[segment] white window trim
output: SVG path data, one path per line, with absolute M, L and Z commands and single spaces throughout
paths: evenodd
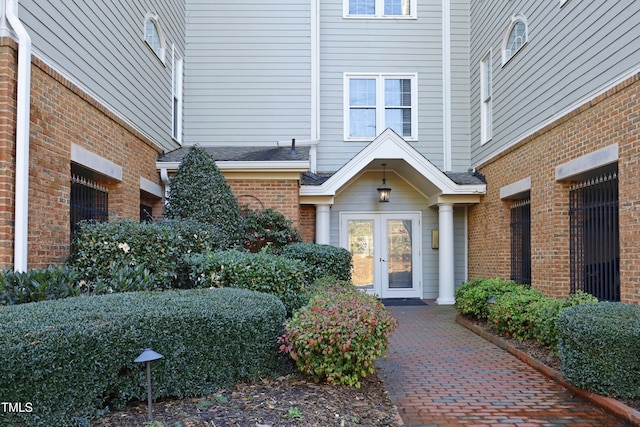
M 493 70 L 492 51 L 491 50 L 480 60 L 480 97 L 481 119 L 481 145 L 485 144 L 491 140 L 493 135 L 492 122 L 493 100 Z M 485 84 L 488 80 L 490 85 L 489 94 L 486 94 L 487 89 Z M 487 61 L 489 64 L 489 75 L 487 79 Z
M 183 103 L 183 59 L 176 50 L 175 45 L 172 45 L 172 84 L 171 88 L 172 95 L 171 99 L 172 111 L 172 135 L 173 139 L 180 143 L 182 142 Z
M 400 135 L 405 141 L 418 141 L 418 77 L 417 73 L 344 73 L 343 80 L 343 103 L 344 141 L 370 141 L 374 139 L 385 130 L 384 125 L 384 83 L 385 79 L 393 79 L 402 78 L 411 80 L 411 117 L 412 135 L 409 137 L 404 137 Z M 349 83 L 352 78 L 372 79 L 376 79 L 376 135 L 372 137 L 352 137 L 349 135 L 350 131 L 350 114 Z
M 371 15 L 353 15 L 349 14 L 349 0 L 343 0 L 343 18 L 354 19 L 413 19 L 413 20 L 417 19 L 417 14 L 416 10 L 417 6 L 417 0 L 410 0 L 410 15 L 384 15 L 384 0 L 375 0 L 375 14 Z
M 525 16 L 520 14 L 512 16 L 503 37 L 502 45 L 501 49 L 502 53 L 502 65 L 503 67 L 513 58 L 521 51 L 528 42 L 528 38 L 529 28 L 527 20 Z M 507 52 L 506 52 L 510 34 L 517 22 L 523 22 L 525 26 L 525 38 L 522 44 L 518 49 L 518 50 L 512 53 L 507 58 Z
M 143 24 L 143 39 L 145 43 L 159 60 L 162 64 L 166 66 L 165 60 L 166 46 L 166 39 L 164 33 L 160 24 L 158 15 L 152 12 L 148 12 L 145 17 Z M 146 27 L 148 21 L 152 20 L 154 23 L 157 31 L 160 44 L 160 52 L 156 51 L 147 40 Z

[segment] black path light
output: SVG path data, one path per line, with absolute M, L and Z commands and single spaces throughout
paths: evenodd
M 154 351 L 150 348 L 146 348 L 134 361 L 136 363 L 146 363 L 147 377 L 147 383 L 148 405 L 148 416 L 149 420 L 153 420 L 152 407 L 152 400 L 151 377 L 151 369 L 150 362 L 163 358 L 164 356 Z
M 390 187 L 386 185 L 386 163 L 382 163 L 383 169 L 383 174 L 382 185 L 377 188 L 377 190 L 379 194 L 379 202 L 389 202 L 391 189 Z

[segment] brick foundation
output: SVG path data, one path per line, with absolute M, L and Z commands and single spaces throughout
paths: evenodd
M 487 192 L 480 204 L 469 208 L 469 278 L 484 277 L 510 277 L 510 247 L 509 208 L 512 201 L 500 199 L 500 187 L 531 177 L 531 240 L 532 286 L 551 296 L 566 296 L 569 292 L 569 183 L 555 181 L 555 170 L 557 166 L 613 144 L 618 144 L 620 242 L 621 300 L 628 303 L 640 303 L 640 179 L 640 75 L 636 75 L 522 141 L 499 156 L 482 165 L 477 170 L 487 178 Z

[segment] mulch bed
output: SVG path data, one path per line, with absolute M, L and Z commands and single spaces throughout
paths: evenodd
M 392 404 L 379 379 L 374 375 L 364 379 L 360 388 L 313 383 L 294 373 L 275 379 L 267 379 L 253 383 L 241 384 L 221 390 L 216 395 L 196 398 L 162 400 L 152 404 L 154 423 L 148 423 L 148 408 L 146 402 L 135 403 L 127 407 L 125 411 L 111 413 L 92 423 L 94 427 L 164 426 L 168 427 L 223 426 L 253 427 L 356 426 L 398 426 L 395 419 L 396 407 Z

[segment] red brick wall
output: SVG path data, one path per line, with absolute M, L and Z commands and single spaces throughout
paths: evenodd
M 300 229 L 302 236 L 304 242 L 315 242 L 316 235 L 315 231 L 316 223 L 316 207 L 312 205 L 300 205 Z
M 299 180 L 273 179 L 236 179 L 232 178 L 227 180 L 227 184 L 231 187 L 233 193 L 239 201 L 239 205 L 248 204 L 250 209 L 254 209 L 259 206 L 266 208 L 272 208 L 282 214 L 287 218 L 293 221 L 294 227 L 299 228 L 300 221 L 299 188 Z
M 640 303 L 640 191 L 640 75 L 636 75 L 602 95 L 555 122 L 478 168 L 487 180 L 487 192 L 480 204 L 469 208 L 469 278 L 482 277 L 510 277 L 509 201 L 499 200 L 500 187 L 531 177 L 531 206 L 532 286 L 553 296 L 566 296 L 569 291 L 569 223 L 568 208 L 570 183 L 555 181 L 555 168 L 559 165 L 613 144 L 619 144 L 619 198 L 622 302 Z
M 159 151 L 151 143 L 93 99 L 41 61 L 35 58 L 32 62 L 31 95 L 29 198 L 29 245 L 28 268 L 42 267 L 62 262 L 70 251 L 69 210 L 71 145 L 76 144 L 122 167 L 123 173 L 122 182 L 108 182 L 110 218 L 139 219 L 140 177 L 161 184 L 154 164 Z M 0 193 L 0 266 L 12 268 L 13 256 L 13 197 L 15 141 L 15 83 L 16 59 L 15 45 L 6 39 L 0 49 L 0 72 L 3 77 L 0 84 Z
M 0 267 L 12 267 L 13 255 L 13 226 L 15 210 L 14 199 L 15 173 L 15 123 L 17 63 L 16 44 L 10 38 L 0 38 Z

